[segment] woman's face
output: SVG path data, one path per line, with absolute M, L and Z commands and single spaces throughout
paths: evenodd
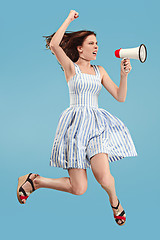
M 88 60 L 95 60 L 96 58 L 97 53 L 98 49 L 98 47 L 96 37 L 95 35 L 89 35 L 84 41 L 82 45 L 82 46 L 77 47 L 79 52 L 79 56 L 80 56 Z M 94 51 L 95 53 L 95 54 L 93 53 Z

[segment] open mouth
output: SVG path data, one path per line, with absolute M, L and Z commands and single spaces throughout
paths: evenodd
M 93 55 L 97 55 L 97 52 L 93 52 Z

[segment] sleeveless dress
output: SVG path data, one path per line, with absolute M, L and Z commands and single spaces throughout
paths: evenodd
M 76 73 L 68 82 L 70 101 L 70 107 L 64 110 L 60 115 L 51 153 L 50 162 L 50 166 L 64 168 L 62 169 L 77 168 L 84 169 L 91 168 L 90 159 L 93 156 L 98 153 L 108 153 L 108 162 L 113 162 L 129 156 L 138 156 L 132 139 L 129 130 L 121 120 L 104 109 L 98 107 L 98 97 L 102 87 L 99 68 L 97 65 L 93 65 L 96 75 L 82 73 L 78 65 L 74 63 Z

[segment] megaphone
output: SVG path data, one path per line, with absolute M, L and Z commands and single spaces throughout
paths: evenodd
M 143 64 L 146 60 L 147 56 L 147 50 L 145 45 L 143 44 L 142 43 L 139 47 L 127 49 L 123 49 L 121 48 L 115 51 L 115 56 L 118 58 L 124 58 L 122 59 L 130 58 L 140 60 Z

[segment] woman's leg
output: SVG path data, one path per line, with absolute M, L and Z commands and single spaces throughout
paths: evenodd
M 30 178 L 33 182 L 33 183 L 35 190 L 36 190 L 40 188 L 49 188 L 61 191 L 64 191 L 72 194 L 79 195 L 80 195 L 84 194 L 87 189 L 87 174 L 86 169 L 68 169 L 68 174 L 69 172 L 70 177 L 54 178 L 47 178 L 40 176 L 36 176 L 35 174 L 31 174 Z M 28 182 L 27 182 L 23 185 L 23 189 L 27 192 L 30 192 L 32 189 L 31 184 Z M 24 204 L 26 200 L 24 198 L 23 200 Z
M 108 158 L 108 154 L 104 153 L 100 153 L 95 155 L 90 159 L 91 161 L 91 165 L 92 171 L 96 179 L 101 185 L 104 190 L 108 193 L 109 197 L 110 204 L 115 207 L 118 203 L 117 196 L 116 197 L 115 182 L 114 178 L 111 174 L 110 171 Z M 119 210 L 121 213 L 123 209 L 120 203 L 118 210 L 119 208 Z M 114 214 L 116 214 L 116 209 L 113 209 Z M 118 223 L 122 223 L 120 222 L 125 220 L 119 220 Z

